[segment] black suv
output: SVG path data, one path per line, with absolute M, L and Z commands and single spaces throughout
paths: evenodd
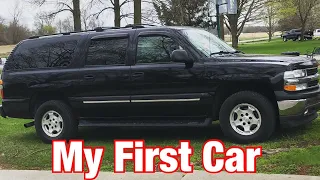
M 214 121 L 219 119 L 223 132 L 237 142 L 245 143 L 266 140 L 272 135 L 278 125 L 290 127 L 308 123 L 317 118 L 317 112 L 320 107 L 320 91 L 318 83 L 317 61 L 306 57 L 288 56 L 246 55 L 232 48 L 215 36 L 204 30 L 187 27 L 158 27 L 135 25 L 122 28 L 98 28 L 93 31 L 38 37 L 33 37 L 18 44 L 9 57 L 2 73 L 3 86 L 2 93 L 3 102 L 1 113 L 3 117 L 34 119 L 35 121 L 24 125 L 27 127 L 35 125 L 37 133 L 45 143 L 57 139 L 69 139 L 75 137 L 79 126 L 93 127 L 98 126 L 146 126 L 176 127 L 188 126 L 197 127 L 209 126 Z

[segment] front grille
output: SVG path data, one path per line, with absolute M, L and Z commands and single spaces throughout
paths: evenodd
M 307 69 L 307 76 L 311 76 L 317 74 L 318 72 L 318 68 L 309 68 L 311 69 Z
M 318 76 L 318 69 L 319 68 L 316 67 L 307 69 L 306 68 L 307 74 L 308 77 L 314 77 L 312 78 L 311 78 L 309 82 L 307 82 L 308 88 L 309 89 L 318 88 L 319 86 L 319 80 L 317 74 Z

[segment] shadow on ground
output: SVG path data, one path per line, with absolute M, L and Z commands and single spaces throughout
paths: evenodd
M 160 127 L 136 128 L 128 127 L 124 128 L 114 127 L 84 128 L 80 128 L 78 136 L 79 139 L 83 139 L 87 141 L 104 140 L 125 139 L 136 139 L 169 141 L 170 140 L 178 140 L 182 139 L 187 140 L 202 140 L 204 141 L 208 139 L 219 139 L 223 141 L 228 140 L 224 135 L 218 123 L 209 127 L 205 127 L 199 128 L 200 127 L 192 128 L 177 128 L 169 127 L 171 128 Z M 302 127 L 286 129 L 278 129 L 275 133 L 270 140 L 277 139 L 294 138 L 303 134 L 308 133 L 309 126 L 302 126 Z
M 88 128 L 81 128 L 79 131 L 79 138 L 86 140 L 103 140 L 126 139 L 139 139 L 152 140 L 156 139 L 160 140 L 191 139 L 200 139 L 209 138 L 221 139 L 225 138 L 219 126 L 220 125 L 216 125 L 211 127 L 197 128 L 184 128 L 162 127 L 163 128 L 157 127 L 133 128 L 127 127 L 123 128 L 115 127 L 117 128 L 112 127 Z
M 158 141 L 165 142 L 169 141 L 188 140 L 194 140 L 205 141 L 209 139 L 219 139 L 223 141 L 228 141 L 221 130 L 219 124 L 215 124 L 211 126 L 199 128 L 200 127 L 190 128 L 192 127 L 187 128 L 159 127 L 146 127 L 142 128 L 134 127 L 107 127 L 85 128 L 80 128 L 79 130 L 77 139 L 82 139 L 87 142 L 102 141 L 112 141 L 116 139 L 143 139 L 147 141 Z M 302 126 L 302 127 L 286 129 L 278 129 L 269 141 L 278 140 L 295 139 L 302 135 L 307 134 L 312 126 Z M 18 138 L 25 141 L 40 141 L 36 134 L 35 130 L 29 131 L 23 134 L 20 134 Z

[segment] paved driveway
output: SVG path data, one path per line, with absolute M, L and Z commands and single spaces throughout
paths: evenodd
M 283 175 L 276 175 L 254 174 L 229 174 L 225 173 L 213 174 L 209 174 L 203 171 L 196 171 L 192 174 L 185 174 L 181 173 L 167 174 L 160 173 L 152 174 L 135 174 L 131 173 L 121 174 L 116 174 L 105 172 L 99 174 L 98 180 L 221 180 L 279 180 L 320 180 L 320 177 L 308 176 Z M 81 180 L 84 178 L 83 174 L 53 174 L 49 171 L 28 171 L 6 170 L 0 170 L 0 179 L 7 180 L 44 180 L 42 179 L 51 180 L 58 180 L 62 179 L 67 180 Z

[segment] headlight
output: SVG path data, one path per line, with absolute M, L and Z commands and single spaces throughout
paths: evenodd
M 284 79 L 290 79 L 299 78 L 306 77 L 307 75 L 307 74 L 306 70 L 296 70 L 292 71 L 286 71 L 284 74 Z
M 287 91 L 297 91 L 306 90 L 308 88 L 308 84 L 306 83 L 301 83 L 300 80 L 307 76 L 307 71 L 305 70 L 294 70 L 292 71 L 286 71 L 284 74 L 284 82 L 285 80 L 284 89 Z

